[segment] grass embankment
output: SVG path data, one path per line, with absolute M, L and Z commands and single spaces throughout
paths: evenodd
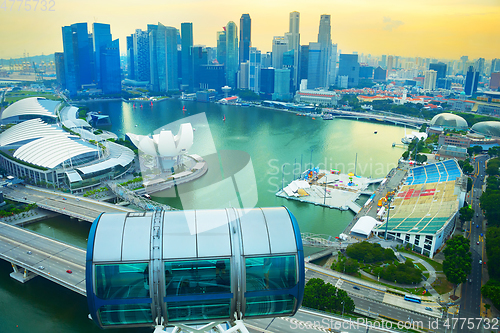
M 44 92 L 24 91 L 16 91 L 14 92 L 8 92 L 5 98 L 5 102 L 13 103 L 25 98 L 32 97 L 43 97 L 52 100 L 56 100 L 56 101 L 60 100 L 59 96 L 55 95 L 51 93 Z

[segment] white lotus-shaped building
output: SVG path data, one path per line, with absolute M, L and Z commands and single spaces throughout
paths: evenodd
M 179 157 L 189 150 L 193 144 L 193 129 L 190 123 L 185 123 L 180 126 L 178 134 L 174 136 L 171 131 L 161 130 L 159 134 L 155 134 L 151 137 L 146 135 L 138 135 L 131 133 L 126 133 L 134 145 L 143 153 L 151 156 L 161 158 L 163 170 L 174 165 L 176 159 L 179 163 Z

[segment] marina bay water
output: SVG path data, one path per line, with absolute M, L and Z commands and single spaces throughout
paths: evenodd
M 216 151 L 237 150 L 249 153 L 255 175 L 256 207 L 287 206 L 296 217 L 302 232 L 338 236 L 355 215 L 350 211 L 340 211 L 275 197 L 275 192 L 280 188 L 283 180 L 285 185 L 311 162 L 322 169 L 339 169 L 344 172 L 354 171 L 357 152 L 356 175 L 375 178 L 384 177 L 391 168 L 395 166 L 403 151 L 397 147 L 392 147 L 392 142 L 398 142 L 404 135 L 404 128 L 385 124 L 351 120 L 336 119 L 327 121 L 283 111 L 256 107 L 244 107 L 176 100 L 172 99 L 142 106 L 118 101 L 85 103 L 92 110 L 109 115 L 112 123 L 110 130 L 123 138 L 126 132 L 147 135 L 168 124 L 193 115 L 205 114 L 209 126 L 194 124 L 194 144 L 190 152 L 204 156 L 209 143 L 213 142 Z M 36 278 L 23 285 L 8 277 L 11 270 L 10 264 L 0 260 L 0 332 L 101 332 L 88 318 L 86 299 L 79 295 L 42 278 Z M 168 192 L 155 194 L 154 199 L 180 209 L 184 207 L 207 208 L 220 207 L 222 193 L 207 185 L 213 172 L 219 172 L 214 166 L 211 171 L 198 180 L 180 187 L 192 194 L 181 199 Z M 58 217 L 26 226 L 30 230 L 85 248 L 90 223 L 77 221 L 66 217 Z M 151 332 L 151 330 L 115 330 L 115 332 Z

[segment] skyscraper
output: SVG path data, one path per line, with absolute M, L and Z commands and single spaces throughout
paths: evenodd
M 101 70 L 100 61 L 102 49 L 107 46 L 112 42 L 112 38 L 109 24 L 93 23 L 92 26 L 93 49 L 94 65 L 94 78 L 98 85 L 102 87 L 101 82 Z
M 288 49 L 288 40 L 283 36 L 274 36 L 273 38 L 272 51 L 272 67 L 276 69 L 281 69 L 283 66 L 283 55 Z
M 102 89 L 103 93 L 108 94 L 114 94 L 121 93 L 121 73 L 120 62 L 119 39 L 114 40 L 109 42 L 105 45 L 100 47 L 98 53 L 100 58 L 99 62 L 100 66 L 100 70 L 99 71 L 101 80 L 99 83 Z
M 435 63 L 429 64 L 429 70 L 433 70 L 436 71 L 437 77 L 437 79 L 444 78 L 446 77 L 446 72 L 447 66 L 445 63 L 439 62 L 440 63 Z
M 339 63 L 339 69 L 338 76 L 348 76 L 348 86 L 349 88 L 358 86 L 359 82 L 359 71 L 358 54 L 340 54 Z
M 423 89 L 428 91 L 432 91 L 435 90 L 436 86 L 437 76 L 437 71 L 430 69 L 431 70 L 424 71 L 424 78 Z
M 149 42 L 149 35 L 147 31 L 142 31 L 141 29 L 137 29 L 133 36 L 134 66 L 134 76 L 135 80 L 140 81 L 144 81 L 149 82 L 150 78 L 150 65 Z
M 82 84 L 88 84 L 92 83 L 92 68 L 91 63 L 92 51 L 92 47 L 89 43 L 89 36 L 87 28 L 87 23 L 77 23 L 70 26 L 66 26 L 62 27 L 63 46 L 64 54 L 64 64 L 66 80 L 66 88 L 72 96 L 76 95 Z
M 492 59 L 490 71 L 490 73 L 500 72 L 500 59 L 494 58 L 496 59 Z
M 325 76 L 322 74 L 321 59 L 321 54 L 322 52 L 320 43 L 314 43 L 310 42 L 308 49 L 308 58 L 307 89 L 313 89 L 323 87 L 321 84 L 321 77 Z
M 157 29 L 150 29 L 150 43 L 151 85 L 153 91 L 166 92 L 170 90 L 178 90 L 178 74 L 177 51 L 177 29 L 172 27 L 167 27 L 160 23 L 158 23 Z
M 193 71 L 193 59 L 192 55 L 193 39 L 193 30 L 192 23 L 186 22 L 181 24 L 181 28 L 182 58 L 182 81 L 183 89 L 188 89 L 186 90 L 192 91 L 194 82 Z
M 226 26 L 226 79 L 227 85 L 233 88 L 236 88 L 236 74 L 238 70 L 238 63 L 239 65 L 238 56 L 238 39 L 237 28 L 236 24 L 231 20 Z
M 132 35 L 126 37 L 127 45 L 127 65 L 128 79 L 134 80 L 135 79 L 134 72 L 134 46 L 133 48 L 134 42 L 133 44 L 134 38 L 132 33 Z
M 249 89 L 255 92 L 255 93 L 259 93 L 259 84 L 261 65 L 260 67 L 261 57 L 261 51 L 254 47 L 250 47 L 249 61 L 250 65 L 249 85 Z
M 278 100 L 287 101 L 291 98 L 290 93 L 290 80 L 291 74 L 290 69 L 275 69 L 274 72 L 275 76 L 274 83 L 274 92 L 272 95 L 273 100 Z
M 294 90 L 298 88 L 299 83 L 300 57 L 300 34 L 299 30 L 300 16 L 299 12 L 294 11 L 290 13 L 289 32 L 288 50 L 294 50 L 293 79 L 293 84 Z
M 319 87 L 328 87 L 329 82 L 328 82 L 330 74 L 330 60 L 332 44 L 331 37 L 331 32 L 330 15 L 324 14 L 320 16 L 320 21 L 318 37 L 318 42 L 320 45 L 320 66 Z
M 299 78 L 298 82 L 300 82 L 304 79 L 308 79 L 308 63 L 309 49 L 309 45 L 301 45 L 300 50 L 299 71 Z
M 220 64 L 225 64 L 226 60 L 226 35 L 225 26 L 223 31 L 221 31 L 217 32 L 217 62 Z
M 466 77 L 464 89 L 465 95 L 470 96 L 477 91 L 477 87 L 479 79 L 479 72 L 476 71 L 473 66 L 470 66 L 469 69 L 466 74 Z
M 242 63 L 249 60 L 249 52 L 251 45 L 251 19 L 249 14 L 242 14 L 240 21 L 240 33 L 239 56 L 239 62 Z
M 56 70 L 56 74 L 57 84 L 63 89 L 65 89 L 66 82 L 64 64 L 64 53 L 60 52 L 55 52 L 54 55 L 55 66 Z

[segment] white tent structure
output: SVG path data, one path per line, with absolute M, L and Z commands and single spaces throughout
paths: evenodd
M 351 229 L 351 234 L 362 237 L 369 238 L 373 228 L 380 223 L 376 221 L 377 220 L 370 216 L 362 216 Z

